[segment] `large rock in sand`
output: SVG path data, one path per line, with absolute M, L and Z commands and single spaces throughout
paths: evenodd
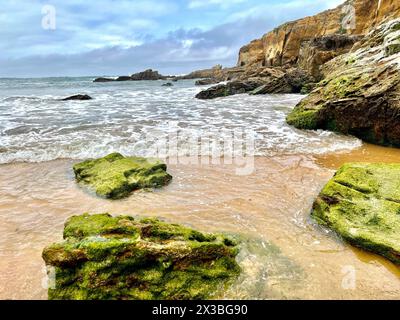
M 89 186 L 89 188 L 95 191 L 97 195 L 107 198 L 116 199 L 122 198 L 128 196 L 133 190 L 148 188 L 156 188 L 164 186 L 168 184 L 172 178 L 166 171 L 167 168 L 165 164 L 157 160 L 148 159 L 137 157 L 125 157 L 118 153 L 113 153 L 103 158 L 92 160 L 88 160 L 73 166 L 73 168 L 77 181 Z
M 112 217 L 107 214 L 91 215 L 73 216 L 66 222 L 64 232 L 64 241 L 45 248 L 42 255 L 47 267 L 55 267 L 55 287 L 48 290 L 48 299 L 85 300 L 124 300 L 207 299 L 224 290 L 230 282 L 239 275 L 240 269 L 235 260 L 238 250 L 234 241 L 221 235 L 204 234 L 182 226 L 164 223 L 155 219 L 146 219 L 140 220 L 127 216 Z
M 324 188 L 315 202 L 313 207 L 312 216 L 320 223 L 334 230 L 347 241 L 356 246 L 383 256 L 400 265 L 400 164 L 377 164 L 351 163 L 343 166 L 334 177 Z

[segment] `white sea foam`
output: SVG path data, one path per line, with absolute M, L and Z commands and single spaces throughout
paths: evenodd
M 162 81 L 144 82 L 93 83 L 90 78 L 65 78 L 63 79 L 46 79 L 0 80 L 0 163 L 19 161 L 39 162 L 62 158 L 79 159 L 102 156 L 111 152 L 119 152 L 129 155 L 139 155 L 150 156 L 163 138 L 170 137 L 172 131 L 178 131 L 177 142 L 179 155 L 190 151 L 197 138 L 206 137 L 219 143 L 233 132 L 253 132 L 255 136 L 255 155 L 267 155 L 299 153 L 317 154 L 334 151 L 348 150 L 361 146 L 360 140 L 325 131 L 299 131 L 285 124 L 285 116 L 302 97 L 298 95 L 275 95 L 255 96 L 241 95 L 208 101 L 197 100 L 193 96 L 203 88 L 195 87 L 193 81 L 180 81 L 171 88 L 161 87 Z M 87 93 L 95 99 L 88 101 L 60 101 L 59 99 L 75 93 Z

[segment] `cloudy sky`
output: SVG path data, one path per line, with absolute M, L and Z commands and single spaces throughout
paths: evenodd
M 219 63 L 229 67 L 236 63 L 239 48 L 253 39 L 259 37 L 281 23 L 317 13 L 340 4 L 344 0 L 98 0 L 94 1 L 82 0 L 1 0 L 0 17 L 0 77 L 35 77 L 46 76 L 121 75 L 128 74 L 148 68 L 158 69 L 165 74 L 181 74 L 196 69 L 209 67 Z

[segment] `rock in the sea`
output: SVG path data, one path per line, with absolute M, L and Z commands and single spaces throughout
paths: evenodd
M 77 94 L 79 95 L 75 95 L 62 99 L 62 101 L 81 100 L 92 100 L 92 97 L 88 96 L 90 95 L 82 94 Z
M 126 81 L 130 81 L 133 79 L 129 76 L 120 76 L 116 78 L 115 81 L 120 81 L 118 82 Z
M 325 129 L 357 136 L 365 141 L 377 144 L 395 146 L 400 147 L 400 18 L 386 23 L 376 28 L 361 41 L 348 53 L 334 59 L 323 66 L 322 71 L 325 77 L 311 93 L 307 98 L 303 99 L 287 117 L 287 122 L 301 129 Z
M 171 300 L 208 299 L 221 292 L 240 274 L 240 268 L 235 260 L 238 250 L 235 241 L 222 235 L 214 234 L 206 234 L 175 224 L 168 224 L 153 218 L 139 220 L 129 216 L 121 216 L 113 217 L 108 214 L 93 215 L 86 214 L 72 217 L 65 224 L 63 242 L 54 244 L 44 249 L 42 256 L 48 267 L 55 267 L 55 288 L 48 289 L 48 298 L 52 300 Z
M 97 195 L 107 198 L 116 199 L 122 198 L 128 196 L 132 191 L 147 188 L 158 188 L 166 185 L 171 181 L 172 177 L 167 172 L 167 166 L 161 161 L 136 157 L 125 157 L 118 153 L 113 153 L 103 158 L 92 160 L 88 160 L 74 165 L 73 168 L 77 181 L 89 186 L 89 188 L 95 191 Z
M 253 91 L 254 90 L 262 85 L 262 83 L 258 81 L 232 81 L 225 84 L 221 84 L 207 89 L 202 91 L 196 95 L 196 98 L 205 100 L 209 99 L 213 99 L 221 97 L 224 97 L 237 94 L 241 94 Z
M 170 82 L 164 84 L 161 86 L 166 87 L 173 87 L 173 84 Z
M 116 80 L 111 78 L 99 77 L 101 78 L 95 78 L 97 79 L 93 80 L 93 82 L 97 82 L 101 83 L 106 82 L 112 82 Z
M 312 216 L 320 223 L 334 230 L 347 241 L 356 246 L 383 256 L 400 265 L 400 164 L 379 164 L 351 163 L 343 166 L 334 177 L 324 188 L 315 202 L 313 208 Z
M 195 98 L 202 99 L 211 99 L 233 95 L 237 94 L 248 93 L 255 95 L 260 94 L 285 93 L 300 93 L 304 87 L 315 81 L 313 77 L 310 76 L 302 70 L 295 68 L 284 69 L 280 68 L 255 68 L 257 69 L 248 70 L 239 76 L 238 80 L 234 80 L 227 83 L 211 87 L 199 93 Z
M 142 72 L 137 73 L 133 74 L 130 76 L 131 80 L 135 81 L 150 80 L 165 80 L 167 77 L 160 74 L 159 73 L 158 71 L 154 71 L 151 69 L 149 69 Z
M 200 86 L 216 84 L 220 82 L 222 82 L 217 79 L 209 78 L 204 79 L 198 80 L 195 83 L 196 86 Z

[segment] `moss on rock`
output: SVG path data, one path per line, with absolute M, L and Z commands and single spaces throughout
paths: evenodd
M 312 216 L 320 223 L 332 229 L 353 245 L 381 255 L 389 259 L 395 263 L 400 265 L 400 164 L 373 164 L 351 163 L 343 166 L 323 189 L 313 206 Z
M 92 300 L 115 299 L 209 299 L 228 286 L 240 274 L 240 268 L 235 260 L 238 250 L 235 241 L 222 235 L 205 234 L 176 224 L 168 224 L 155 219 L 145 219 L 139 220 L 129 216 L 121 216 L 113 217 L 108 214 L 93 215 L 85 214 L 72 217 L 66 222 L 64 232 L 64 241 L 45 248 L 42 255 L 46 265 L 55 268 L 56 283 L 55 288 L 48 289 L 49 299 L 62 299 L 75 300 L 88 299 Z
M 289 125 L 292 125 L 299 129 L 312 130 L 317 129 L 317 122 L 318 110 L 312 109 L 308 110 L 304 109 L 301 106 L 296 108 L 287 116 L 286 120 Z
M 139 157 L 125 157 L 118 153 L 114 153 L 105 157 L 94 160 L 88 160 L 74 165 L 73 168 L 77 181 L 85 184 L 95 191 L 97 195 L 107 198 L 118 199 L 128 196 L 134 190 L 146 188 L 156 188 L 164 186 L 169 183 L 172 178 L 166 171 L 167 168 L 165 164 L 157 160 L 146 159 Z
M 367 142 L 387 146 L 400 147 L 400 132 L 399 128 L 400 106 L 398 95 L 400 91 L 400 75 L 399 71 L 400 51 L 400 30 L 399 32 L 400 19 L 395 19 L 378 26 L 356 44 L 349 53 L 340 55 L 323 65 L 320 70 L 325 79 L 317 84 L 316 88 L 296 106 L 286 119 L 288 123 L 300 129 L 320 129 L 334 131 L 355 136 Z M 314 121 L 313 113 L 307 110 L 318 110 L 318 121 Z

